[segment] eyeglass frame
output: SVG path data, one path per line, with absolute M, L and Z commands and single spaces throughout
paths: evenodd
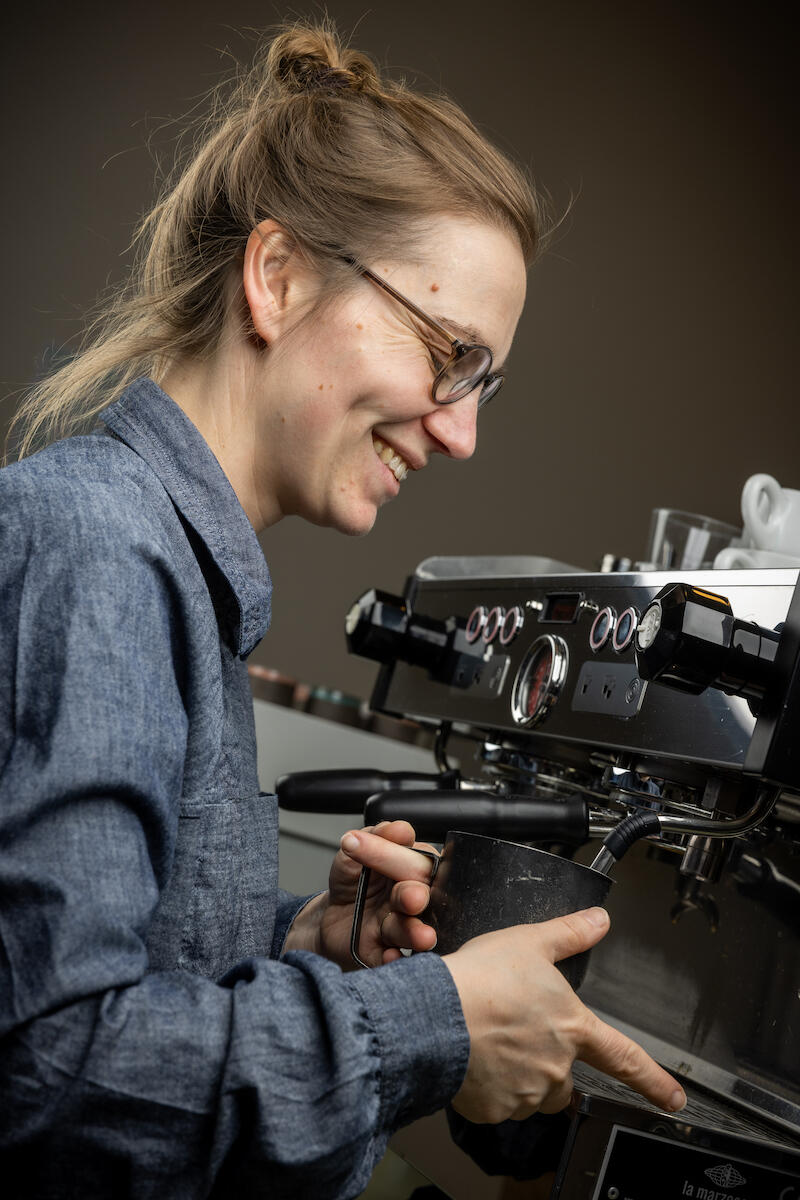
M 348 255 L 341 255 L 341 259 L 404 306 L 421 321 L 434 330 L 451 344 L 451 353 L 436 374 L 431 386 L 431 397 L 437 405 L 448 405 L 463 399 L 488 379 L 497 384 L 488 396 L 478 398 L 478 409 L 483 408 L 499 391 L 505 379 L 503 371 L 492 371 L 493 355 L 489 347 L 479 343 L 468 343 L 450 333 L 442 324 L 428 314 L 386 280 Z M 468 391 L 451 399 L 439 399 L 436 395 L 436 389 L 448 370 L 460 357 L 473 350 L 480 350 L 488 354 L 488 369 L 477 378 Z

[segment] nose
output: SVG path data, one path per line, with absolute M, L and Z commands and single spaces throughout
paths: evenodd
M 473 393 L 452 404 L 437 406 L 425 415 L 423 423 L 428 433 L 438 443 L 434 450 L 455 459 L 468 459 L 474 453 L 477 437 L 477 393 Z

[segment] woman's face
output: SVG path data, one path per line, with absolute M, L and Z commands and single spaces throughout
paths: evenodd
M 464 460 L 475 451 L 477 391 L 448 406 L 435 405 L 430 389 L 437 369 L 431 355 L 441 363 L 449 348 L 397 301 L 365 278 L 348 295 L 330 304 L 267 355 L 256 411 L 256 442 L 252 467 L 261 512 L 301 516 L 314 523 L 350 534 L 365 534 L 374 524 L 379 506 L 413 484 L 413 473 L 424 468 L 433 453 Z M 470 220 L 442 216 L 431 228 L 419 264 L 388 260 L 366 264 L 460 339 L 485 344 L 492 350 L 495 370 L 503 367 L 524 302 L 526 274 L 517 240 L 503 230 Z

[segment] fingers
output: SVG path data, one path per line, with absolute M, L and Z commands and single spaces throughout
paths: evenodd
M 422 951 L 432 950 L 436 943 L 436 935 L 434 930 L 414 916 L 408 917 L 395 912 L 390 912 L 382 921 L 380 927 L 380 937 L 387 946 Z
M 620 1032 L 603 1022 L 587 1009 L 587 1028 L 585 1036 L 578 1050 L 578 1058 L 623 1082 L 657 1106 L 668 1111 L 677 1111 L 685 1106 L 686 1095 L 676 1080 L 650 1057 L 643 1048 Z
M 353 860 L 376 871 L 384 877 L 395 881 L 408 880 L 427 884 L 431 877 L 432 865 L 430 859 L 412 849 L 414 835 L 412 827 L 405 822 L 392 822 L 374 831 L 366 830 L 348 832 L 341 840 L 341 849 Z M 410 831 L 411 841 L 406 840 Z
M 537 937 L 542 938 L 552 962 L 556 962 L 591 948 L 608 932 L 610 921 L 608 914 L 604 908 L 596 907 L 553 919 L 534 926 L 537 931 Z

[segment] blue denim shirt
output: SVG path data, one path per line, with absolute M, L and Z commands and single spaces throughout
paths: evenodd
M 443 1105 L 456 1093 L 470 1048 L 458 997 L 446 966 L 434 955 L 419 955 L 375 970 L 350 973 L 309 952 L 280 953 L 286 930 L 303 901 L 278 890 L 276 798 L 259 793 L 252 707 L 244 659 L 268 629 L 271 585 L 258 540 L 218 462 L 193 424 L 153 381 L 139 380 L 102 414 L 105 431 L 62 441 L 0 472 L 0 981 L 0 1144 L 4 1196 L 180 1200 L 191 1197 L 352 1197 L 362 1190 L 393 1129 Z

